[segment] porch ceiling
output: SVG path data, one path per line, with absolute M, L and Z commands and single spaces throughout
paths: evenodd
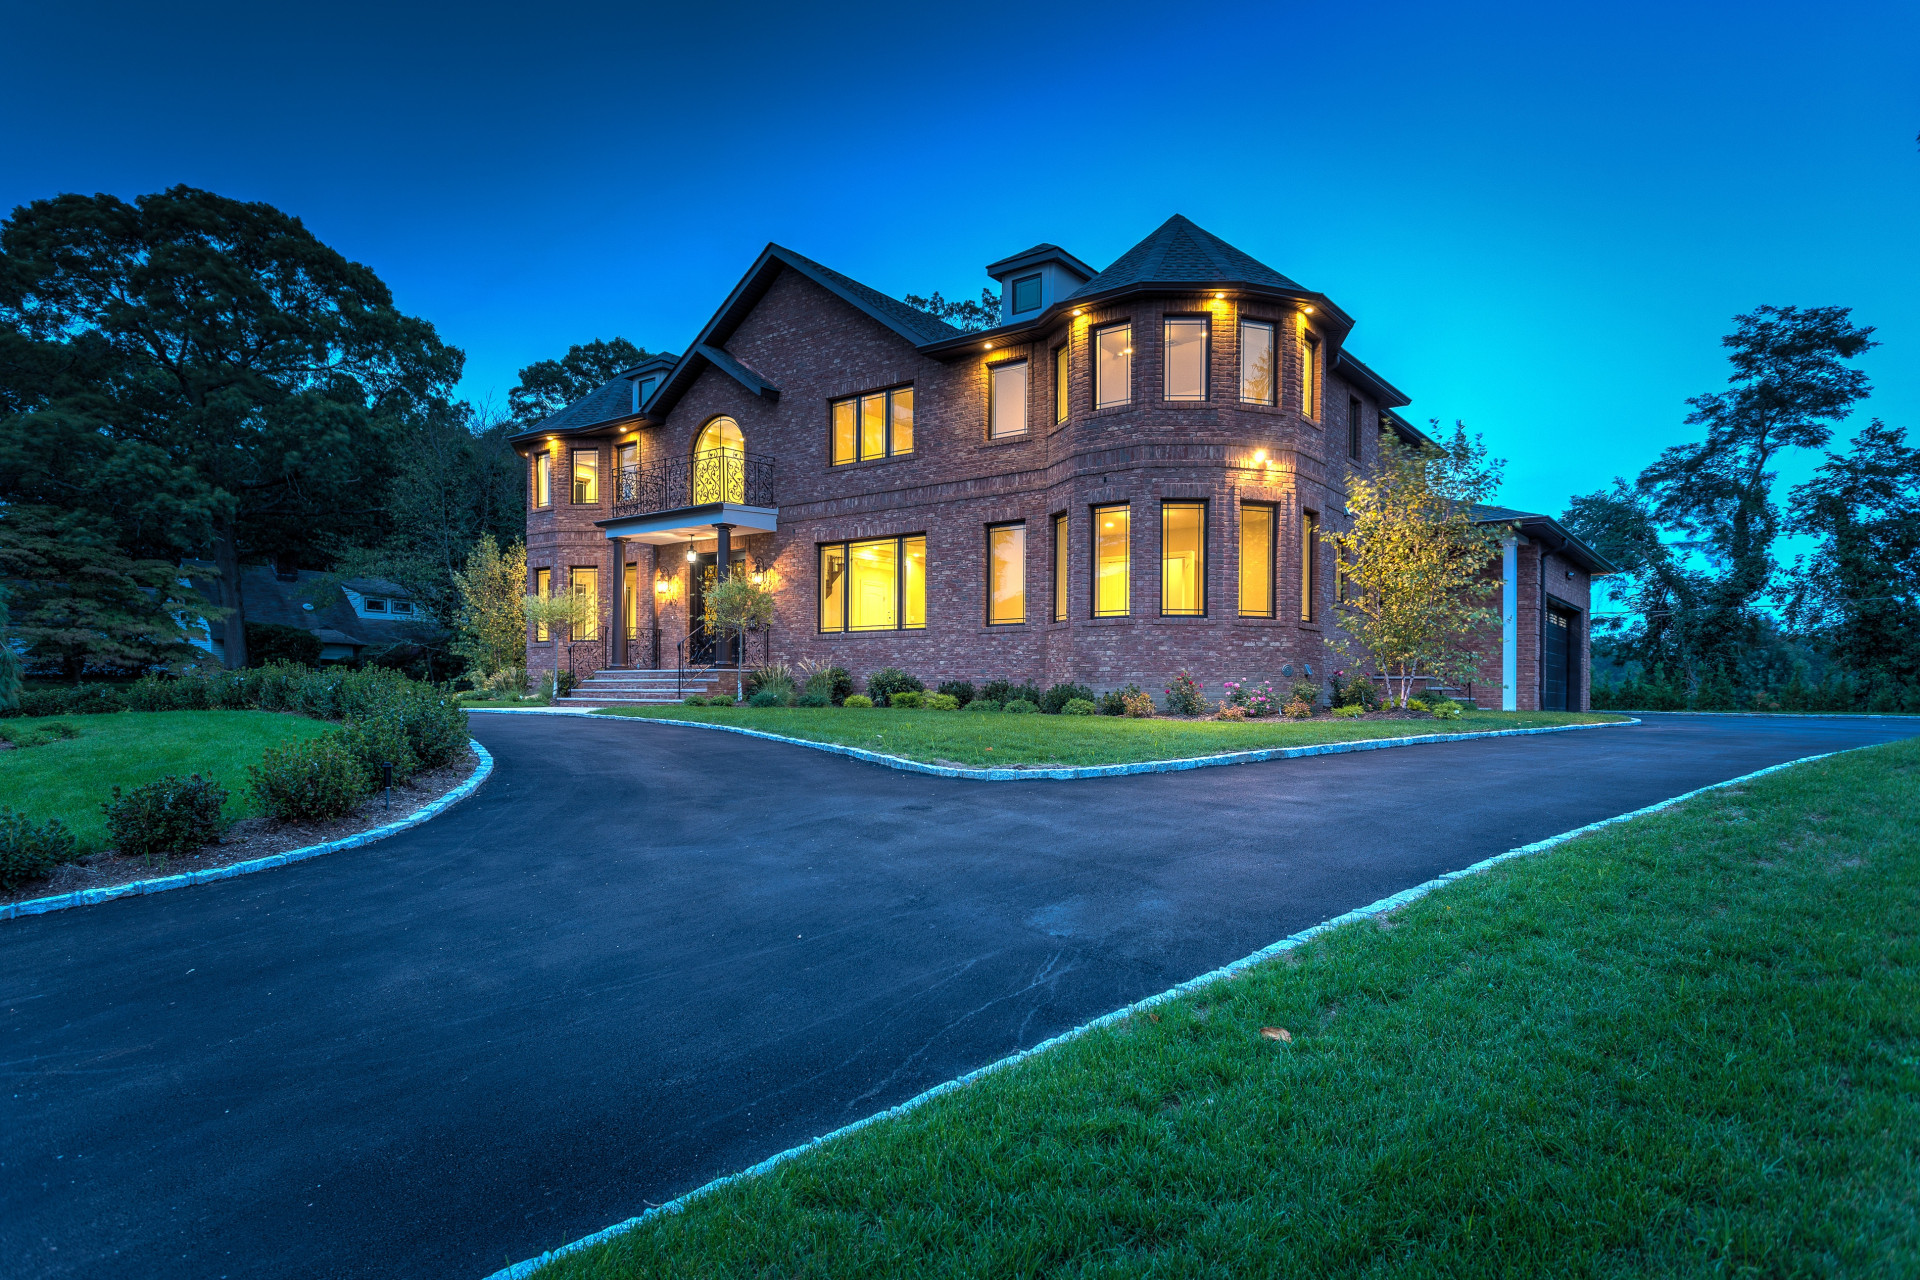
M 736 530 L 773 531 L 777 528 L 777 508 L 750 506 L 732 503 L 711 503 L 665 511 L 615 518 L 596 522 L 608 538 L 628 538 L 650 545 L 669 545 L 716 537 L 716 525 L 726 523 Z

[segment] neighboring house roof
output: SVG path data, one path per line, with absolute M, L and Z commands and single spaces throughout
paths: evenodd
M 335 579 L 331 574 L 301 570 L 293 581 L 282 580 L 270 566 L 250 566 L 242 569 L 241 588 L 248 622 L 284 626 L 313 633 L 325 643 L 364 646 L 416 641 L 441 629 L 435 624 L 417 614 L 410 618 L 371 618 L 359 616 L 340 587 L 344 586 L 363 595 L 412 599 L 413 592 L 401 585 L 377 578 Z M 192 586 L 209 602 L 220 602 L 220 581 L 209 572 L 212 566 L 203 561 L 186 561 L 182 564 Z
M 1594 576 L 1619 573 L 1619 567 L 1567 530 L 1556 520 L 1546 515 L 1486 504 L 1475 504 L 1473 517 L 1477 523 L 1511 523 L 1529 537 L 1546 544 L 1549 550 L 1572 560 Z
M 1080 298 L 1126 288 L 1154 285 L 1206 285 L 1243 283 L 1296 292 L 1308 292 L 1304 287 L 1191 222 L 1177 213 L 1070 296 Z

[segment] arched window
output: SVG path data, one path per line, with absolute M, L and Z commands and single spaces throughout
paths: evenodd
M 696 440 L 693 459 L 694 477 L 692 500 L 694 504 L 726 502 L 743 503 L 745 493 L 745 460 L 744 437 L 735 419 L 723 416 L 712 420 L 703 428 Z

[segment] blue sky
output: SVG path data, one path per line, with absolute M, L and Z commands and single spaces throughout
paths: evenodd
M 775 239 L 891 293 L 978 294 L 986 262 L 1046 239 L 1102 266 L 1176 211 L 1333 299 L 1358 319 L 1352 348 L 1414 398 L 1411 415 L 1464 420 L 1510 461 L 1506 501 L 1551 513 L 1686 436 L 1684 399 L 1725 383 L 1719 341 L 1733 315 L 1762 303 L 1849 304 L 1886 344 L 1864 360 L 1877 391 L 1866 413 L 1920 427 L 1920 258 L 1914 217 L 1920 190 L 1920 5 L 1450 5 L 761 6 L 92 4 L 57 5 L 5 3 L 7 123 L 0 131 L 0 199 L 6 207 L 65 190 L 136 195 L 181 181 L 281 206 L 390 283 L 400 302 L 469 353 L 464 394 L 501 403 L 518 367 L 599 335 L 680 350 L 767 241 Z

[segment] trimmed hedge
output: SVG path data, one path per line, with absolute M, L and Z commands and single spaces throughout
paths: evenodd
M 101 804 L 110 838 L 119 855 L 149 857 L 188 852 L 218 841 L 222 830 L 221 813 L 229 793 L 224 786 L 196 774 L 186 780 L 172 774 L 124 793 L 118 785 L 112 788 L 112 799 Z
M 24 815 L 8 809 L 0 809 L 0 889 L 10 889 L 47 875 L 60 865 L 78 859 L 77 843 L 67 827 L 57 819 L 50 819 L 43 824 L 36 824 Z

